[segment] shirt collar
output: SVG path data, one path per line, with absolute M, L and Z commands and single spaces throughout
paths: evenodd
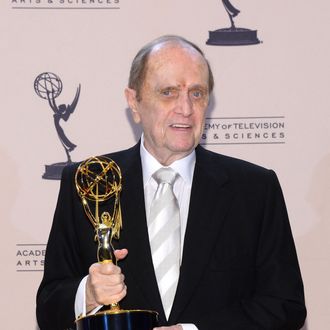
M 191 185 L 192 183 L 193 174 L 196 161 L 196 155 L 194 149 L 190 154 L 183 158 L 175 161 L 169 166 L 180 175 L 187 185 Z M 142 164 L 143 178 L 144 187 L 149 181 L 153 173 L 163 166 L 148 152 L 144 145 L 144 138 L 143 133 L 141 137 L 140 152 L 141 160 Z

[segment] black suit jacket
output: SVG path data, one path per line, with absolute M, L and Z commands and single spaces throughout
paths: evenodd
M 171 314 L 167 323 L 163 310 L 154 272 L 147 230 L 139 144 L 130 149 L 107 155 L 121 167 L 123 178 L 123 187 L 121 198 L 123 225 L 119 242 L 114 242 L 115 246 L 129 249 L 128 257 L 120 263 L 128 289 L 127 295 L 121 303 L 121 308 L 155 310 L 159 312 L 162 326 L 180 323 L 193 323 L 201 330 L 230 329 L 240 330 L 269 329 L 298 329 L 303 325 L 306 314 L 302 281 L 285 205 L 280 186 L 274 172 L 252 164 L 205 150 L 199 145 L 196 149 L 196 160 L 179 283 Z M 75 165 L 63 170 L 60 192 L 46 253 L 44 277 L 37 294 L 37 318 L 41 330 L 64 329 L 73 325 L 74 318 L 74 304 L 75 294 L 80 281 L 88 272 L 89 266 L 96 261 L 96 245 L 92 226 L 85 215 L 74 185 Z

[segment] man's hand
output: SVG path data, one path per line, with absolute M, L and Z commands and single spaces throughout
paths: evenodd
M 164 327 L 157 327 L 152 330 L 181 330 L 183 329 L 181 325 L 172 325 L 174 326 Z
M 121 268 L 110 262 L 108 263 L 93 263 L 89 269 L 89 274 L 87 279 L 86 288 L 86 311 L 89 312 L 95 308 L 101 305 L 107 305 L 118 302 L 123 299 L 126 295 L 127 288 L 124 282 L 124 276 L 121 272 Z M 115 253 L 117 260 L 120 260 L 126 257 L 128 253 L 127 249 L 120 250 L 116 250 Z

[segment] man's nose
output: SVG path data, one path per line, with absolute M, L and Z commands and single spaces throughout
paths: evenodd
M 181 114 L 186 117 L 190 116 L 193 112 L 193 104 L 190 98 L 188 93 L 182 93 L 178 99 L 178 103 L 176 108 L 176 112 Z

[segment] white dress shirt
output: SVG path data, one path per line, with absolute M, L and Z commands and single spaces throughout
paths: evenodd
M 169 167 L 179 174 L 179 176 L 174 183 L 173 190 L 178 202 L 180 211 L 181 233 L 181 258 L 183 249 L 185 232 L 186 231 L 189 206 L 191 189 L 196 158 L 195 151 L 193 151 L 187 156 L 172 163 Z M 143 182 L 145 201 L 145 206 L 147 221 L 149 217 L 151 203 L 157 189 L 157 183 L 152 177 L 153 173 L 163 166 L 144 148 L 144 139 L 142 134 L 140 148 L 140 153 L 142 165 Z M 76 317 L 86 315 L 86 305 L 85 288 L 87 279 L 87 275 L 80 283 L 75 298 L 75 311 Z M 181 324 L 184 330 L 198 330 L 196 326 L 192 324 Z M 99 306 L 93 310 L 90 314 L 96 313 L 102 306 Z

